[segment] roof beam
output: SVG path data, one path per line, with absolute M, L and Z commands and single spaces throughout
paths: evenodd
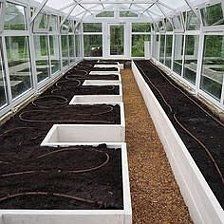
M 74 10 L 76 8 L 77 4 L 76 4 L 72 7 L 71 8 L 67 15 L 65 16 L 60 25 L 61 28 L 62 26 L 71 14 Z
M 90 13 L 92 15 L 94 14 L 87 8 L 82 5 L 83 3 L 78 2 L 77 0 L 73 0 L 73 1 L 86 11 Z
M 117 5 L 124 4 L 143 4 L 145 5 L 152 4 L 156 1 L 151 0 L 145 1 L 147 0 L 121 0 L 117 1 L 111 0 L 100 0 L 102 1 L 96 0 L 86 0 L 79 3 L 83 5 L 88 4 L 102 4 L 106 5 L 104 4 L 110 5 L 110 4 L 114 5 L 113 4 Z
M 147 8 L 143 10 L 141 14 L 144 14 L 146 12 L 155 5 L 158 1 L 159 0 L 157 0 L 152 3 L 151 4 L 151 5 L 147 7 Z
M 39 6 L 36 10 L 34 14 L 30 20 L 30 24 L 32 24 L 36 18 L 41 12 L 45 6 L 47 4 L 48 0 L 43 0 Z

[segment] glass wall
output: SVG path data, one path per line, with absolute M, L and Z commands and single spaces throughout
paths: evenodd
M 175 41 L 174 44 L 174 56 L 173 67 L 173 71 L 180 75 L 182 74 L 182 70 L 183 56 L 183 51 L 184 39 L 184 35 L 180 34 L 177 34 L 173 37 L 175 38 L 174 41 Z
M 68 35 L 62 35 L 61 38 L 62 54 L 62 60 L 63 66 L 67 66 L 69 63 L 69 48 Z
M 217 36 L 211 35 L 206 35 L 205 38 L 204 51 L 203 58 L 203 62 L 201 78 L 201 89 L 203 90 L 217 99 L 221 99 L 221 94 L 223 81 L 224 71 L 224 36 L 220 35 L 221 36 L 215 35 Z
M 147 41 L 151 42 L 151 35 L 150 37 L 151 28 L 150 23 L 132 23 L 132 57 L 144 57 L 144 43 Z
M 68 36 L 69 40 L 69 53 L 70 63 L 75 61 L 75 47 L 74 38 L 74 34 L 72 34 Z
M 37 77 L 38 83 L 42 81 L 50 76 L 50 72 L 49 57 L 48 40 L 48 36 L 44 35 L 35 35 L 34 39 L 35 51 L 36 70 Z
M 184 60 L 183 77 L 187 80 L 193 84 L 195 84 L 196 80 L 197 68 L 198 56 L 198 52 L 199 36 L 197 35 L 187 35 L 186 38 L 185 47 Z
M 165 49 L 165 35 L 161 35 L 160 38 L 160 48 L 159 61 L 162 63 L 164 63 L 164 59 Z
M 7 30 L 26 30 L 27 28 L 26 22 L 25 9 L 23 6 L 18 5 L 7 2 L 6 3 L 5 15 L 4 24 L 4 29 Z
M 53 74 L 59 71 L 61 66 L 60 65 L 60 57 L 59 44 L 59 40 L 58 36 L 54 35 L 50 35 L 52 36 L 49 36 L 50 52 L 51 68 L 51 73 Z
M 102 57 L 103 55 L 103 47 L 102 28 L 102 23 L 85 23 L 83 24 L 84 40 L 84 56 L 87 57 Z
M 1 52 L 0 50 L 0 107 L 2 107 L 5 103 L 6 105 L 6 85 L 4 77 L 3 65 L 2 61 Z M 1 42 L 1 38 L 0 40 Z
M 166 44 L 165 59 L 165 65 L 169 67 L 170 68 L 171 68 L 172 58 L 172 49 L 173 39 L 173 35 L 166 35 Z
M 14 98 L 18 96 L 27 90 L 31 88 L 32 84 L 31 74 L 31 70 L 30 57 L 29 48 L 28 37 L 20 36 L 14 36 L 12 37 L 7 37 L 5 38 L 6 44 L 7 55 L 9 71 L 10 81 L 12 96 Z
M 203 24 L 205 26 L 211 26 L 224 25 L 223 10 L 222 4 L 220 3 L 217 4 L 205 7 L 200 10 L 201 12 Z
M 134 34 L 136 35 L 132 35 L 132 57 L 144 57 L 144 44 L 146 41 L 150 41 L 150 37 L 149 35 L 139 34 L 140 35 Z
M 87 57 L 102 57 L 102 35 L 84 35 L 84 56 Z

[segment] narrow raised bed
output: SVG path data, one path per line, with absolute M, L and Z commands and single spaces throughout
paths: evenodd
M 121 161 L 122 183 L 122 189 L 123 199 L 122 197 L 123 204 L 122 209 L 103 209 L 96 209 L 87 210 L 89 209 L 67 210 L 41 210 L 43 209 L 35 210 L 24 209 L 20 210 L 0 210 L 0 224 L 41 224 L 39 223 L 47 224 L 85 224 L 98 224 L 102 223 L 107 224 L 132 224 L 132 215 L 131 202 L 129 181 L 127 151 L 125 143 L 120 143 L 118 144 L 107 144 L 107 148 L 120 149 L 121 153 Z M 77 144 L 73 143 L 74 147 Z
M 100 68 L 95 68 L 91 70 L 89 74 L 92 75 L 90 74 L 97 75 L 101 74 L 103 75 L 110 74 L 108 75 L 115 74 L 120 74 L 120 69 L 116 68 L 107 68 L 104 67 Z
M 102 86 L 107 85 L 105 86 L 112 85 L 117 85 L 121 84 L 121 81 L 117 80 L 85 80 L 83 84 L 83 86 L 87 86 L 91 85 L 89 86 L 95 86 L 93 85 L 98 86 Z
M 150 88 L 143 78 L 140 72 L 133 61 L 132 67 L 136 81 L 137 82 L 147 107 L 150 114 L 153 120 L 160 138 L 162 142 L 176 179 L 179 186 L 184 199 L 188 207 L 192 218 L 195 223 L 212 224 L 220 224 L 224 223 L 224 212 L 216 198 L 192 157 L 188 151 L 185 145 L 171 122 L 161 106 Z

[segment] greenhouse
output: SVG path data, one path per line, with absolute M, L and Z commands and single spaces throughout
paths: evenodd
M 224 0 L 30 0 L 0 0 L 0 207 L 0 224 L 155 224 L 159 223 L 190 224 L 224 224 Z

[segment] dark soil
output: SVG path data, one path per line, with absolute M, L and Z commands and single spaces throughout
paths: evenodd
M 114 67 L 95 67 L 90 70 L 92 71 L 118 71 L 118 68 Z
M 83 209 L 123 209 L 122 178 L 121 149 L 110 149 L 105 145 L 99 145 L 98 147 L 86 146 L 77 146 L 66 148 L 50 148 L 46 147 L 38 148 L 28 147 L 19 151 L 15 149 L 9 149 L 0 153 L 1 162 L 0 177 L 0 209 Z
M 0 126 L 0 136 L 1 147 L 0 156 L 0 209 L 123 209 L 122 181 L 121 160 L 121 149 L 110 149 L 105 145 L 101 145 L 97 147 L 87 146 L 77 146 L 66 148 L 60 148 L 40 147 L 41 143 L 53 124 L 57 123 L 82 124 L 120 124 L 120 109 L 119 105 L 69 105 L 70 100 L 74 95 L 87 94 L 119 94 L 119 88 L 116 86 L 91 87 L 81 86 L 84 80 L 66 80 L 65 77 L 68 73 L 58 81 L 36 99 L 19 111 L 10 119 Z M 71 70 L 80 73 L 80 68 L 85 68 L 85 70 L 89 70 L 94 66 L 94 62 L 87 63 L 86 61 L 81 63 Z
M 73 81 L 71 80 L 119 80 L 119 76 L 114 74 L 108 75 L 81 75 L 73 74 L 69 74 L 65 76 L 65 79 Z
M 216 117 L 212 113 L 201 101 L 191 95 L 171 79 L 164 72 L 160 73 L 158 68 L 154 67 L 150 61 L 135 61 L 145 80 L 157 98 L 173 124 L 200 170 L 223 208 L 224 208 L 224 186 L 222 178 L 224 174 L 224 127 L 220 120 Z M 194 137 L 194 138 L 179 125 L 183 125 Z M 210 156 L 203 146 L 197 141 L 199 141 L 209 150 Z M 172 112 L 168 106 L 167 103 L 172 107 Z M 215 166 L 215 163 L 218 167 L 220 174 Z M 211 156 L 214 158 L 215 162 L 212 161 Z M 165 79 L 163 75 L 165 75 Z
M 116 62 L 112 62 L 102 61 L 103 62 L 98 62 L 95 64 L 102 65 L 117 65 L 117 63 Z

